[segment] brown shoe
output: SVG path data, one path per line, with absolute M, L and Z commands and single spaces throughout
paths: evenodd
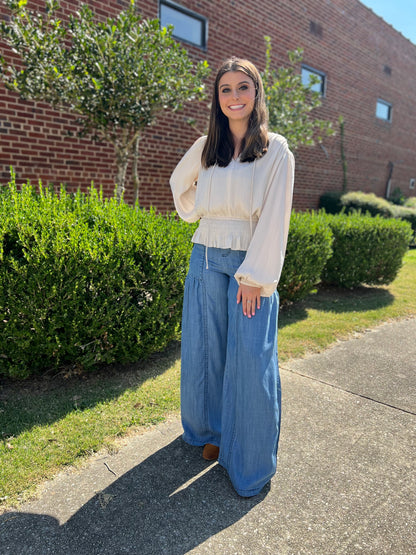
M 206 444 L 204 447 L 202 457 L 206 460 L 212 461 L 213 460 L 217 460 L 219 455 L 219 447 L 211 444 Z

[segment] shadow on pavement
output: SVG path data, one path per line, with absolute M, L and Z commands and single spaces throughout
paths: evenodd
M 115 481 L 103 491 L 99 492 L 66 522 L 61 525 L 55 518 L 45 515 L 13 512 L 0 515 L 0 549 L 2 554 L 40 554 L 51 553 L 64 555 L 137 553 L 141 555 L 184 554 L 240 519 L 265 498 L 268 488 L 253 498 L 241 498 L 233 490 L 225 471 L 219 465 L 208 463 L 201 458 L 200 449 L 186 445 L 181 438 L 177 438 Z

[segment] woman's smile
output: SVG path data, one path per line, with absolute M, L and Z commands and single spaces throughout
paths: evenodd
M 234 111 L 235 110 L 240 110 L 244 108 L 245 106 L 245 104 L 241 104 L 237 105 L 230 105 L 229 108 L 230 109 Z

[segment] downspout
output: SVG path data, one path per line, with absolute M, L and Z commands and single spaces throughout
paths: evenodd
M 394 166 L 394 163 L 390 161 L 389 160 L 388 165 L 389 171 L 387 180 L 386 184 L 385 197 L 387 200 L 390 196 L 391 190 L 391 183 Z

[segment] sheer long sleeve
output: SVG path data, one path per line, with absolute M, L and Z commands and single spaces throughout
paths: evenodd
M 195 207 L 196 184 L 201 166 L 201 155 L 206 140 L 205 136 L 199 138 L 186 153 L 180 161 L 173 172 L 170 179 L 170 184 L 173 196 L 175 207 L 180 217 L 184 220 L 190 223 L 197 221 L 199 217 L 196 212 Z
M 291 212 L 294 176 L 294 158 L 285 141 L 277 154 L 276 161 L 264 199 L 262 210 L 245 258 L 235 275 L 238 282 L 245 285 L 261 287 L 261 296 L 270 296 L 276 288 L 279 281 L 283 265 L 287 242 Z

